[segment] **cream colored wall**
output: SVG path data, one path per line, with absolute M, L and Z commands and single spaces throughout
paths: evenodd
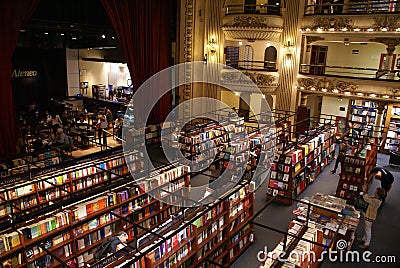
M 225 103 L 230 107 L 232 108 L 233 107 L 238 108 L 239 106 L 239 96 L 235 95 L 235 93 L 231 91 L 227 90 L 221 90 L 221 101 Z
M 250 99 L 250 105 L 251 111 L 253 115 L 256 115 L 261 113 L 261 102 L 263 94 L 251 94 Z
M 328 52 L 326 61 L 326 65 L 357 67 L 373 68 L 377 69 L 379 66 L 380 55 L 383 53 L 386 53 L 386 47 L 384 44 L 372 43 L 368 43 L 367 45 L 363 45 L 359 43 L 351 43 L 347 46 L 340 42 L 316 42 L 315 45 L 328 46 Z M 359 54 L 352 54 L 352 50 L 359 50 Z M 397 54 L 399 51 L 397 49 Z
M 343 98 L 339 99 L 338 97 L 322 96 L 322 101 L 321 114 L 332 115 L 344 117 L 346 118 L 349 101 L 349 99 L 345 98 Z M 339 107 L 345 107 L 345 111 L 340 111 Z
M 242 44 L 243 45 L 239 45 L 239 40 L 226 40 L 225 43 L 225 47 L 228 46 L 239 46 L 239 60 L 243 59 L 242 58 L 242 51 L 245 46 L 248 45 L 252 46 L 254 51 L 253 58 L 254 61 L 263 61 L 264 59 L 265 49 L 266 49 L 268 45 L 268 41 L 266 40 L 255 41 L 253 42 L 249 42 L 246 40 L 241 40 Z M 279 42 L 271 41 L 269 41 L 269 45 L 271 46 L 275 46 L 279 54 Z M 279 58 L 279 55 L 276 57 Z

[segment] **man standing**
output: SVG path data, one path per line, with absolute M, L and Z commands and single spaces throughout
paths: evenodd
M 372 169 L 371 168 L 370 174 L 373 174 L 371 175 L 376 177 L 375 178 L 381 181 L 381 186 L 386 192 L 386 193 L 390 191 L 391 188 L 394 181 L 394 177 L 392 173 L 388 171 L 388 170 L 381 167 L 376 167 Z M 386 197 L 384 198 L 382 198 L 382 203 L 384 203 Z

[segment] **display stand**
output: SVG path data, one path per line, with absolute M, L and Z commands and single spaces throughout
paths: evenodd
M 344 163 L 342 163 L 341 168 L 340 178 L 338 184 L 336 192 L 336 196 L 343 198 L 347 200 L 349 204 L 354 204 L 355 199 L 362 190 L 363 184 L 369 186 L 371 180 L 370 171 L 376 164 L 378 147 L 377 143 L 379 138 L 369 138 L 367 142 L 363 145 L 360 141 L 359 148 L 354 148 L 351 153 L 347 154 L 345 157 Z M 367 141 L 367 138 L 363 139 Z
M 295 198 L 308 187 L 334 157 L 335 151 L 335 141 L 336 127 L 332 124 L 327 124 L 315 129 L 307 132 L 307 136 L 300 136 L 296 141 L 284 142 L 284 146 L 278 147 L 274 157 L 274 161 L 271 167 L 271 173 L 267 193 L 267 200 L 271 199 L 276 196 L 275 201 L 286 204 L 292 204 L 291 198 Z M 277 137 L 285 136 L 289 138 L 291 134 L 291 127 L 282 130 L 284 134 L 277 133 Z M 282 196 L 290 197 L 288 198 L 279 198 Z

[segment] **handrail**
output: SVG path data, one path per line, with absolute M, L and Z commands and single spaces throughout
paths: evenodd
M 329 76 L 337 76 L 355 78 L 368 79 L 381 80 L 396 81 L 400 80 L 400 69 L 388 70 L 372 68 L 365 67 L 345 66 L 332 65 L 310 64 L 300 64 L 299 71 L 302 74 L 322 75 Z
M 376 0 L 367 0 L 369 1 L 364 1 L 345 3 L 326 3 L 305 5 L 304 15 L 329 14 L 352 14 L 391 13 L 400 13 L 400 6 L 396 1 L 392 0 L 388 1 Z
M 229 5 L 225 7 L 226 11 L 225 13 L 226 15 L 235 14 L 253 14 L 274 15 L 281 15 L 281 12 L 280 7 L 278 2 L 277 5 L 259 4 L 248 4 L 238 5 L 240 4 L 234 5 Z

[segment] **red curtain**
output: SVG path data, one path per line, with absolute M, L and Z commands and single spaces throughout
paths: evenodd
M 16 123 L 16 117 L 13 103 L 12 88 L 12 83 L 11 79 L 12 75 L 12 56 L 17 43 L 19 32 L 21 28 L 31 16 L 36 8 L 40 0 L 14 0 L 10 1 L 0 1 L 0 70 L 0 113 L 1 117 L 0 126 L 0 159 L 9 159 L 15 156 L 16 152 L 16 148 L 19 129 Z
M 154 74 L 170 65 L 171 53 L 171 0 L 101 0 L 103 6 L 110 20 L 114 27 L 120 42 L 123 48 L 133 83 L 135 90 L 150 77 Z M 148 123 L 155 124 L 162 122 L 168 114 L 171 108 L 171 99 L 170 94 L 165 94 L 154 108 L 149 118 Z M 157 84 L 151 87 L 149 94 L 158 95 Z M 135 121 L 140 121 L 140 111 L 135 110 Z M 164 81 L 166 84 L 170 81 Z

